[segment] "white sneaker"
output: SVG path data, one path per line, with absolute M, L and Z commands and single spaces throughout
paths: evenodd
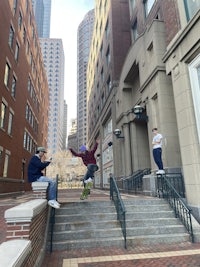
M 61 204 L 57 201 L 56 200 L 54 201 L 58 204 L 56 205 L 59 205 L 60 208 Z
M 59 209 L 60 208 L 60 204 L 55 200 L 49 200 L 48 203 L 48 205 L 56 209 Z
M 88 179 L 83 182 L 86 184 L 93 181 L 93 180 L 90 176 Z
M 165 171 L 163 170 L 159 170 L 155 173 L 158 174 L 165 174 Z

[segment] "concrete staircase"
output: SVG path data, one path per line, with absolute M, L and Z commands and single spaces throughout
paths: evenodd
M 53 250 L 65 250 L 77 248 L 84 248 L 108 246 L 114 246 L 123 247 L 124 243 L 121 228 L 117 220 L 116 210 L 112 201 L 100 201 L 90 202 L 86 200 L 82 202 L 75 202 L 63 204 L 59 210 L 56 210 L 56 214 L 53 239 Z M 154 198 L 141 197 L 133 199 L 123 200 L 125 205 L 126 211 L 127 241 L 127 247 L 132 246 L 139 246 L 147 244 L 170 243 L 177 243 L 189 241 L 189 236 L 180 221 L 174 217 L 173 211 L 169 208 L 168 204 L 162 199 Z
M 170 208 L 168 204 L 164 199 L 154 198 L 143 198 L 145 199 L 124 200 L 126 211 L 126 218 L 127 240 L 127 247 L 132 246 L 147 245 L 151 244 L 168 243 L 177 243 L 186 242 L 190 241 L 189 235 L 179 219 L 175 218 L 174 213 Z

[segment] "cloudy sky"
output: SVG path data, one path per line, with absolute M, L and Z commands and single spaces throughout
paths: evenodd
M 52 0 L 51 23 L 51 31 L 50 38 L 61 38 L 63 41 L 64 50 L 65 58 L 65 99 L 68 105 L 68 124 L 72 118 L 76 118 L 76 89 L 77 65 L 77 30 L 79 25 L 88 11 L 94 8 L 95 0 Z M 69 131 L 69 124 L 68 129 Z

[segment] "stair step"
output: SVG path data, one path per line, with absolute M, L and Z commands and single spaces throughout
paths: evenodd
M 173 225 L 169 226 L 163 226 L 139 227 L 134 227 L 130 228 L 128 227 L 126 228 L 127 234 L 127 236 L 136 236 L 143 235 L 147 236 L 150 235 L 154 235 L 169 234 L 186 233 L 184 226 L 180 225 Z
M 85 230 L 85 229 L 77 231 L 67 231 L 55 232 L 53 236 L 53 240 L 57 241 L 68 240 L 79 240 L 83 239 L 85 240 L 95 238 L 95 239 L 100 238 L 109 238 L 116 237 L 120 238 L 122 235 L 121 227 L 117 228 L 109 229 L 89 229 Z
M 94 224 L 93 222 L 89 221 L 82 221 L 66 222 L 56 223 L 54 227 L 54 231 L 56 232 L 59 231 L 76 230 L 89 229 L 104 229 L 106 224 L 106 228 L 109 229 L 107 228 L 119 227 L 119 222 L 116 220 L 112 220 L 108 221 L 98 221 Z
M 120 224 L 117 220 L 117 216 L 115 207 L 113 201 L 97 201 L 93 202 L 85 201 L 81 202 L 73 202 L 62 204 L 61 208 L 56 211 L 53 239 L 53 250 L 64 250 L 78 248 L 82 248 L 114 246 L 124 247 L 124 240 Z M 149 244 L 189 242 L 190 238 L 189 235 L 186 231 L 184 226 L 180 223 L 179 219 L 175 218 L 174 213 L 170 208 L 168 204 L 164 199 L 142 197 L 131 199 L 123 199 L 126 211 L 126 220 L 127 246 L 135 246 Z
M 123 237 L 119 237 L 120 238 L 107 238 L 89 239 L 75 240 L 65 241 L 53 242 L 53 250 L 68 250 L 82 248 L 90 248 L 105 247 L 114 246 L 119 247 L 123 247 L 124 245 L 124 241 Z
M 164 244 L 177 243 L 188 242 L 190 241 L 189 234 L 185 233 L 179 233 L 181 234 L 177 234 L 157 235 L 147 235 L 149 236 L 143 235 L 135 237 L 127 237 L 127 247 L 130 246 L 148 245 L 153 244 L 161 244 L 166 243 Z
M 156 219 L 163 218 L 174 218 L 174 212 L 170 210 L 168 211 L 156 211 L 154 212 L 149 210 L 148 212 L 143 211 L 139 212 L 127 212 L 126 215 L 127 220 L 131 219 L 129 218 L 135 219 L 152 218 L 158 218 Z
M 147 226 L 151 227 L 151 226 L 170 225 L 180 225 L 180 221 L 176 218 L 172 217 L 173 218 L 154 218 L 150 219 L 146 218 L 135 219 L 135 218 L 126 219 L 126 223 L 127 227 L 138 227 L 142 226 L 146 227 Z
M 109 221 L 112 220 L 116 220 L 117 218 L 117 217 L 116 213 L 98 213 L 88 214 L 84 213 L 86 214 L 82 214 L 64 215 L 56 215 L 55 220 L 56 224 L 58 222 L 64 222 L 69 221 L 67 222 L 80 221 L 91 221 L 96 222 L 104 220 L 102 221 L 106 220 L 105 219 Z M 87 220 L 86 218 L 87 216 Z
M 164 203 L 160 205 L 156 204 L 152 205 L 147 204 L 149 205 L 125 205 L 126 212 L 132 212 L 145 211 L 143 212 L 151 210 L 152 211 L 161 211 L 159 210 L 166 211 L 170 211 L 170 210 L 169 206 L 165 203 L 164 205 Z

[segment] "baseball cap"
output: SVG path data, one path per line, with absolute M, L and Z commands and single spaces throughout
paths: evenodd
M 43 147 L 38 147 L 37 150 L 38 152 L 42 152 L 47 153 L 45 148 Z

